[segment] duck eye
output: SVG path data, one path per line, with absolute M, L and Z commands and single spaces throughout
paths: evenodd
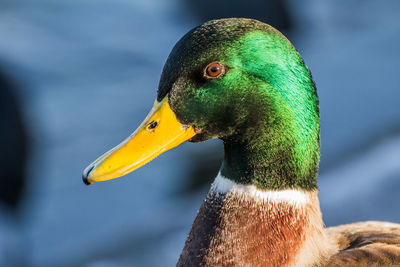
M 222 64 L 218 62 L 214 62 L 207 65 L 204 70 L 204 77 L 208 79 L 215 79 L 220 77 L 225 74 L 225 66 Z

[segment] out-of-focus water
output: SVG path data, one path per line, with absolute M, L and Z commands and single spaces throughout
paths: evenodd
M 219 143 L 215 141 L 198 144 L 186 144 L 161 156 L 154 161 L 124 178 L 84 187 L 80 178 L 82 169 L 98 156 L 118 143 L 135 129 L 152 105 L 162 67 L 172 47 L 180 37 L 195 25 L 180 1 L 149 0 L 145 1 L 90 1 L 8 0 L 0 4 L 0 63 L 21 86 L 19 94 L 24 105 L 26 121 L 33 136 L 34 146 L 29 169 L 29 185 L 23 207 L 22 223 L 15 223 L 0 211 L 0 248 L 7 247 L 30 266 L 165 266 L 174 265 L 183 246 L 185 238 L 206 190 L 193 195 L 183 197 L 175 194 L 175 189 L 185 182 L 189 157 L 191 153 L 205 149 L 215 150 Z M 321 202 L 327 225 L 367 219 L 380 219 L 400 221 L 395 203 L 400 200 L 395 194 L 400 174 L 399 121 L 400 116 L 398 74 L 400 27 L 398 16 L 400 5 L 397 1 L 310 1 L 289 2 L 295 19 L 296 28 L 291 38 L 312 71 L 320 96 L 322 141 Z M 0 261 L 11 263 L 15 260 L 0 256 Z

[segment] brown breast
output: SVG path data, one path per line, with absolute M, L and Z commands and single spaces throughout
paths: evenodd
M 295 259 L 305 239 L 305 233 L 309 223 L 307 209 L 283 202 L 262 202 L 247 197 L 234 194 L 222 195 L 210 193 L 202 205 L 196 218 L 177 266 L 284 266 Z

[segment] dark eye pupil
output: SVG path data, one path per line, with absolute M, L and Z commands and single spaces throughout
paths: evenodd
M 218 78 L 223 75 L 224 75 L 225 71 L 224 65 L 218 62 L 213 62 L 209 64 L 204 68 L 203 76 L 207 79 L 213 79 Z
M 216 72 L 220 69 L 216 66 L 212 66 L 214 67 L 211 67 L 211 72 Z

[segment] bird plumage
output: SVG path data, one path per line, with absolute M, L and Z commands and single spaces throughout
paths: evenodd
M 106 153 L 85 169 L 83 177 L 86 184 L 118 177 L 130 172 L 148 162 L 160 154 L 186 141 L 198 142 L 213 138 L 219 138 L 224 142 L 225 156 L 220 171 L 198 213 L 177 265 L 182 266 L 400 266 L 400 225 L 382 222 L 357 223 L 329 228 L 324 227 L 318 198 L 317 177 L 320 147 L 318 95 L 309 70 L 295 48 L 279 31 L 264 23 L 255 20 L 233 18 L 210 21 L 188 32 L 174 47 L 164 67 L 154 107 L 137 131 L 118 146 Z

